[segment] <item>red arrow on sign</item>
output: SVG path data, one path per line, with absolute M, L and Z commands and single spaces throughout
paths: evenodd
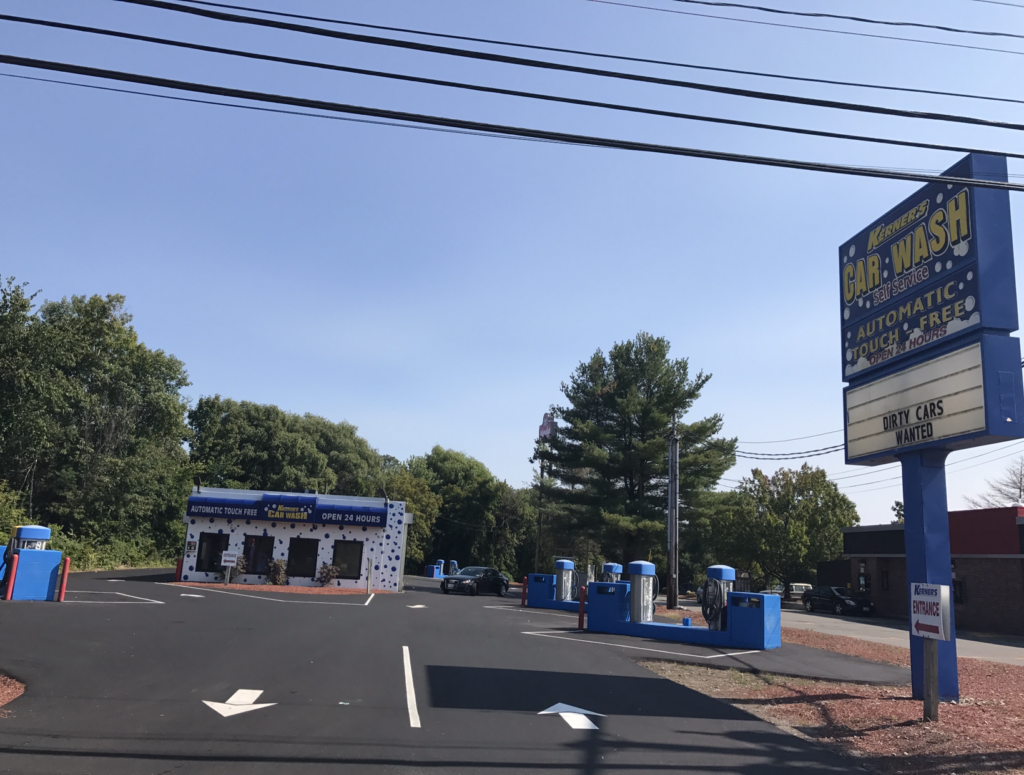
M 919 620 L 915 622 L 914 627 L 919 635 L 922 630 L 939 636 L 940 631 L 938 626 L 926 624 L 922 624 Z

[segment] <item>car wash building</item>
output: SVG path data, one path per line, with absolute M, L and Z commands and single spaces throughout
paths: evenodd
M 342 573 L 330 586 L 376 591 L 401 590 L 407 530 L 413 516 L 405 512 L 405 503 L 372 498 L 194 487 L 185 512 L 186 538 L 180 580 L 196 582 L 222 582 L 221 553 L 232 552 L 245 559 L 245 572 L 234 579 L 235 583 L 265 585 L 271 562 L 284 561 L 290 585 L 313 586 L 321 565 L 335 565 Z

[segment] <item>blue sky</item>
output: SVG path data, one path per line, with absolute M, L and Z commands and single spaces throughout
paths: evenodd
M 512 485 L 530 481 L 532 442 L 543 414 L 577 363 L 643 330 L 666 337 L 692 368 L 714 374 L 691 417 L 718 412 L 743 448 L 784 453 L 841 443 L 841 434 L 776 445 L 749 445 L 842 429 L 837 247 L 917 188 L 917 184 L 262 113 L 0 78 L 0 274 L 28 282 L 51 299 L 73 294 L 124 293 L 142 341 L 180 357 L 189 369 L 191 398 L 217 393 L 352 422 L 377 449 L 404 459 L 439 444 L 476 456 Z M 251 0 L 250 5 L 357 21 L 733 68 L 1014 97 L 1024 56 L 758 25 L 576 0 Z M 528 101 L 231 58 L 0 22 L 0 47 L 5 53 L 384 108 L 694 147 L 820 161 L 940 172 L 961 154 L 819 139 Z M 101 0 L 3 0 L 2 11 L 329 62 L 674 110 L 864 134 L 1009 151 L 1024 150 L 1019 138 L 1004 130 L 841 112 L 465 60 L 234 25 Z M 585 64 L 706 82 L 910 109 L 1019 120 L 1021 106 L 587 60 Z M 829 3 L 829 11 L 993 30 L 1024 29 L 1024 10 L 964 0 Z M 846 468 L 837 454 L 809 459 L 835 475 L 867 523 L 889 521 L 892 501 L 901 496 L 897 469 Z M 1024 41 L 796 19 L 652 0 L 650 7 L 1024 51 Z M 1013 459 L 1014 449 L 984 448 L 952 454 L 948 479 L 950 508 L 957 508 Z M 1023 196 L 1011 194 L 1020 256 Z M 770 2 L 777 7 L 820 10 L 818 2 Z M 726 487 L 750 472 L 742 463 L 727 474 Z M 0 72 L 47 77 L 44 73 L 3 66 Z M 524 54 L 570 62 L 585 61 L 566 55 Z

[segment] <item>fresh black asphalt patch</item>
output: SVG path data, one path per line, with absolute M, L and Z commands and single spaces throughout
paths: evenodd
M 28 684 L 26 693 L 6 707 L 12 712 L 0 722 L 0 772 L 89 774 L 202 773 L 265 775 L 285 773 L 628 773 L 687 772 L 758 773 L 859 771 L 856 763 L 789 735 L 735 708 L 653 675 L 637 665 L 628 649 L 563 641 L 578 636 L 569 620 L 486 608 L 513 604 L 513 599 L 443 595 L 435 583 L 417 583 L 406 594 L 376 595 L 369 605 L 279 604 L 298 595 L 264 593 L 217 594 L 207 589 L 166 585 L 166 572 L 74 574 L 68 586 L 75 599 L 136 597 L 158 602 L 147 604 L 0 603 L 0 668 Z M 590 728 L 573 728 L 571 714 L 538 715 L 559 703 L 589 712 Z M 412 690 L 422 727 L 412 728 L 402 646 L 408 647 Z

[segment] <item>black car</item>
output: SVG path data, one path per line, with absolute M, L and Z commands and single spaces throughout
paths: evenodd
M 805 609 L 809 612 L 819 609 L 828 610 L 837 615 L 854 614 L 873 615 L 875 611 L 874 603 L 866 596 L 860 595 L 851 595 L 850 591 L 842 587 L 816 586 L 804 592 L 802 596 L 802 601 Z
M 496 569 L 487 567 L 471 566 L 460 570 L 457 575 L 449 576 L 442 580 L 441 589 L 446 595 L 450 592 L 465 592 L 474 596 L 481 593 L 494 593 L 501 597 L 507 593 L 510 582 L 509 578 Z

